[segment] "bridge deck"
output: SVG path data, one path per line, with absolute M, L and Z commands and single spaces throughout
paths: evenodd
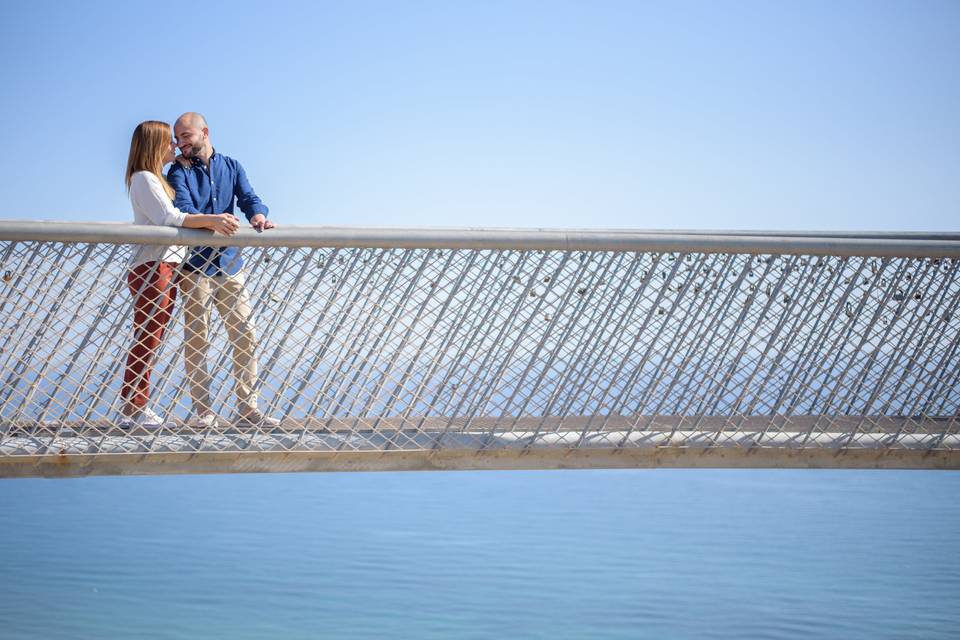
M 10 424 L 0 443 L 0 475 L 83 475 L 268 470 L 369 470 L 467 468 L 472 469 L 685 466 L 924 468 L 960 468 L 960 434 L 945 433 L 944 426 L 956 420 L 877 417 L 825 421 L 815 416 L 796 416 L 775 421 L 754 416 L 734 425 L 729 418 L 652 416 L 609 421 L 602 430 L 590 428 L 590 416 L 545 419 L 525 418 L 511 422 L 513 429 L 502 431 L 503 419 L 485 418 L 454 427 L 435 418 L 424 421 L 385 419 L 373 428 L 367 418 L 298 421 L 285 420 L 279 428 L 263 429 L 231 427 L 197 430 L 181 424 L 173 428 L 123 430 L 108 424 Z M 853 438 L 852 428 L 861 427 Z

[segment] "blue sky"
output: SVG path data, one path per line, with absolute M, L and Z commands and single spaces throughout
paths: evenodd
M 774 229 L 957 230 L 960 204 L 960 1 L 849 2 L 256 2 L 151 3 L 123 2 L 3 2 L 0 6 L 0 107 L 6 138 L 0 161 L 0 218 L 127 220 L 132 217 L 121 180 L 131 131 L 141 119 L 173 120 L 186 109 L 206 113 L 217 150 L 240 159 L 278 224 L 315 224 Z

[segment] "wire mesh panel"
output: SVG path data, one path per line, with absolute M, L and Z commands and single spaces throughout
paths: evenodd
M 680 251 L 443 247 L 245 246 L 244 267 L 236 276 L 202 276 L 176 264 L 165 290 L 173 312 L 154 348 L 132 354 L 145 329 L 136 327 L 129 262 L 135 244 L 8 239 L 0 244 L 0 458 L 228 452 L 251 456 L 269 452 L 384 453 L 456 451 L 481 457 L 485 452 L 662 449 L 952 451 L 960 448 L 956 431 L 960 392 L 960 260 L 955 258 L 718 251 L 692 245 Z M 194 357 L 206 367 L 205 401 L 198 401 L 196 368 L 189 376 L 184 362 Z M 200 306 L 189 295 L 200 279 L 211 288 Z M 131 383 L 145 393 L 142 406 L 131 405 Z M 237 291 L 245 291 L 247 310 L 237 321 Z M 146 408 L 161 421 L 127 420 Z M 196 317 L 209 314 L 199 338 Z M 145 316 L 154 321 L 157 304 Z

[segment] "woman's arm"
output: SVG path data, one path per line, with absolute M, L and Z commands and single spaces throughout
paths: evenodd
M 221 235 L 233 235 L 239 227 L 239 220 L 231 214 L 223 213 L 221 214 L 185 214 L 182 226 L 186 228 L 193 228 L 198 229 L 202 228 L 209 229 Z
M 239 220 L 232 215 L 225 213 L 215 215 L 203 214 L 185 213 L 173 205 L 156 176 L 148 172 L 137 172 L 132 177 L 130 193 L 134 206 L 154 224 L 165 226 L 179 226 L 198 229 L 205 228 L 223 235 L 233 235 L 239 227 Z

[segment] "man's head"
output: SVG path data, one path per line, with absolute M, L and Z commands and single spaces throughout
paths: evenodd
M 209 157 L 211 150 L 208 127 L 204 115 L 194 112 L 186 112 L 178 118 L 174 126 L 174 133 L 178 146 L 183 157 L 188 159 Z

